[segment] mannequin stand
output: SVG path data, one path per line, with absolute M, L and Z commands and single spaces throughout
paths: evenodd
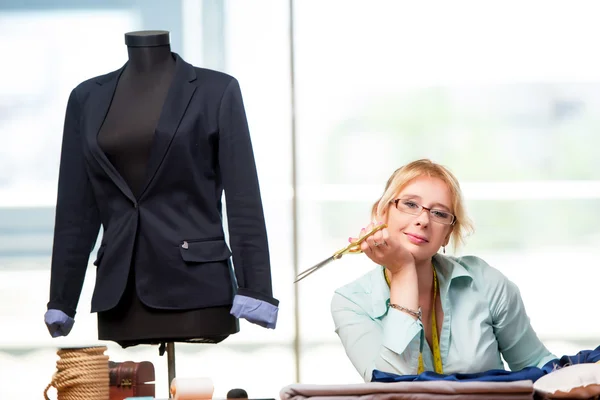
M 168 370 L 168 387 L 169 393 L 167 398 L 171 398 L 171 394 L 170 389 L 171 383 L 175 377 L 176 372 L 175 371 L 175 348 L 173 342 L 168 342 L 166 345 L 167 358 Z

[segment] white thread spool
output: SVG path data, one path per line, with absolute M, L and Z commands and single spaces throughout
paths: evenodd
M 171 395 L 174 400 L 203 400 L 212 399 L 214 391 L 214 386 L 212 380 L 209 378 L 174 378 L 171 383 L 170 388 Z

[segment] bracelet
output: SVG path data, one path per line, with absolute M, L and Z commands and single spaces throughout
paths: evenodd
M 419 320 L 421 320 L 422 315 L 422 311 L 420 306 L 417 311 L 411 310 L 409 309 L 396 304 L 390 303 L 390 307 L 409 314 L 413 316 Z

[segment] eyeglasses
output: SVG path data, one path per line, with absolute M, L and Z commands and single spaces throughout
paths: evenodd
M 420 215 L 424 210 L 428 211 L 432 221 L 434 221 L 446 225 L 453 225 L 456 221 L 456 217 L 452 214 L 446 211 L 438 209 L 434 209 L 428 208 L 418 204 L 411 200 L 397 199 L 393 201 L 393 202 L 398 210 L 405 213 L 413 215 Z

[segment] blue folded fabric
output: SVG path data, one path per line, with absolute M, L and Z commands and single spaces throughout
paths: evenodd
M 541 368 L 544 374 L 550 373 L 556 369 L 570 365 L 576 364 L 591 363 L 595 363 L 600 361 L 600 345 L 596 349 L 592 350 L 583 350 L 579 352 L 575 355 L 563 355 L 560 359 L 556 359 L 552 360 L 547 363 Z
M 477 373 L 472 373 L 440 374 L 429 371 L 424 372 L 418 375 L 400 375 L 374 370 L 372 374 L 372 382 L 389 382 L 426 381 L 444 380 L 442 381 L 474 381 L 497 382 L 507 382 L 523 380 L 530 380 L 534 382 L 543 376 L 557 369 L 573 364 L 594 363 L 600 361 L 600 345 L 595 350 L 583 350 L 574 355 L 566 355 L 548 362 L 541 368 L 535 367 L 528 367 L 518 371 L 493 370 Z
M 515 372 L 503 370 L 493 370 L 477 373 L 459 373 L 446 375 L 428 371 L 422 373 L 418 375 L 399 375 L 383 372 L 378 370 L 374 370 L 372 376 L 372 382 L 395 382 L 418 381 L 435 381 L 439 380 L 448 381 L 474 381 L 497 382 L 507 382 L 523 380 L 530 380 L 534 381 L 542 377 L 544 374 L 540 368 L 534 367 L 529 367 Z

